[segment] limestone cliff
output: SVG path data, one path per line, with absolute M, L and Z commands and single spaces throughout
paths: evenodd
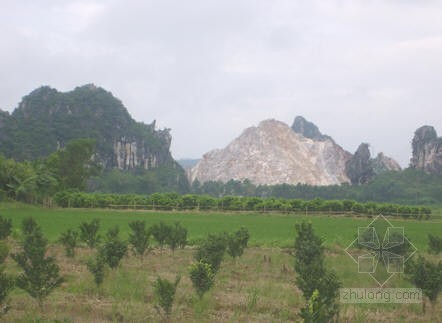
M 416 130 L 412 143 L 412 156 L 410 166 L 417 169 L 423 170 L 428 173 L 433 173 L 438 174 L 442 173 L 442 137 L 438 137 L 435 129 L 431 126 L 422 126 Z
M 0 112 L 0 153 L 8 157 L 18 160 L 28 160 L 44 157 L 62 147 L 70 140 L 81 138 L 91 138 L 96 140 L 97 150 L 97 159 L 105 169 L 117 168 L 123 170 L 127 170 L 139 167 L 147 169 L 163 166 L 179 167 L 173 159 L 170 152 L 171 136 L 168 129 L 156 130 L 155 121 L 150 125 L 134 121 L 122 103 L 110 93 L 99 87 L 89 84 L 75 89 L 69 92 L 61 92 L 47 86 L 38 88 L 25 97 L 11 115 Z
M 240 180 L 248 179 L 255 184 L 267 184 L 271 185 L 285 183 L 292 184 L 303 183 L 313 185 L 327 185 L 344 183 L 350 181 L 345 172 L 345 163 L 352 156 L 329 138 L 321 140 L 313 140 L 293 131 L 287 124 L 274 120 L 265 120 L 256 127 L 251 127 L 247 129 L 224 149 L 207 152 L 192 170 L 190 176 L 192 181 L 197 179 L 201 182 L 212 181 L 219 181 L 226 182 L 231 179 Z

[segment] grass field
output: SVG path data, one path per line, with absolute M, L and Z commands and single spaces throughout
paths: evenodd
M 194 253 L 192 246 L 171 254 L 170 250 L 162 254 L 154 249 L 143 262 L 132 256 L 126 257 L 119 268 L 108 273 L 103 286 L 97 290 L 85 265 L 87 259 L 94 254 L 86 248 L 78 248 L 78 254 L 74 260 L 66 258 L 61 247 L 53 242 L 50 252 L 56 255 L 67 282 L 49 298 L 42 313 L 33 300 L 21 290 L 14 290 L 11 296 L 11 310 L 4 319 L 18 322 L 63 320 L 77 322 L 148 322 L 161 320 L 154 307 L 152 283 L 158 276 L 173 279 L 177 273 L 182 275 L 172 315 L 171 321 L 198 322 L 274 322 L 299 321 L 297 313 L 303 304 L 302 296 L 295 286 L 296 275 L 293 270 L 293 260 L 286 248 L 292 245 L 295 237 L 294 225 L 306 219 L 311 221 L 317 234 L 324 237 L 326 242 L 326 257 L 328 265 L 335 270 L 345 287 L 377 287 L 370 277 L 357 272 L 357 266 L 343 250 L 356 236 L 359 227 L 368 225 L 374 219 L 365 217 L 359 218 L 339 216 L 311 216 L 288 214 L 215 214 L 102 210 L 62 209 L 45 209 L 18 204 L 2 204 L 0 208 L 0 215 L 13 219 L 14 230 L 18 228 L 22 219 L 31 216 L 35 218 L 50 241 L 55 242 L 60 232 L 70 228 L 76 228 L 82 222 L 97 218 L 102 222 L 102 232 L 112 226 L 118 225 L 126 237 L 129 230 L 128 223 L 133 220 L 145 220 L 149 225 L 160 221 L 171 222 L 179 221 L 188 229 L 190 242 L 196 243 L 210 233 L 235 230 L 245 225 L 251 233 L 251 246 L 235 264 L 227 255 L 213 289 L 200 301 L 193 290 L 187 273 Z M 340 320 L 344 322 L 382 321 L 387 322 L 435 322 L 442 316 L 441 299 L 433 310 L 423 315 L 420 304 L 362 304 L 342 306 Z M 442 235 L 442 218 L 437 218 L 425 221 L 388 219 L 396 226 L 403 226 L 406 234 L 421 253 L 426 255 L 427 233 Z M 401 275 L 396 275 L 385 287 L 412 287 Z M 8 259 L 7 270 L 17 275 L 18 269 L 12 261 Z M 10 238 L 10 243 L 17 248 L 17 243 Z

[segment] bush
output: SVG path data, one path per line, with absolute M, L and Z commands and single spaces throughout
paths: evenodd
M 90 222 L 84 222 L 80 224 L 80 240 L 86 243 L 88 247 L 92 249 L 96 247 L 100 241 L 101 239 L 100 235 L 98 233 L 100 227 L 100 223 L 98 219 L 94 219 Z
M 75 255 L 75 248 L 77 245 L 77 239 L 78 235 L 77 231 L 70 229 L 66 230 L 68 231 L 62 233 L 59 239 L 59 242 L 61 242 L 65 248 L 65 253 L 67 257 L 73 258 Z
M 16 283 L 18 287 L 26 291 L 32 297 L 36 299 L 40 308 L 42 308 L 45 298 L 57 287 L 63 282 L 63 278 L 59 274 L 59 268 L 55 261 L 55 258 L 45 256 L 47 249 L 47 241 L 42 234 L 41 230 L 33 219 L 29 218 L 24 220 L 22 224 L 22 230 L 24 234 L 23 247 L 23 251 L 12 255 L 12 257 L 23 271 L 18 277 Z
M 97 287 L 101 285 L 104 279 L 105 273 L 105 262 L 103 258 L 99 255 L 94 259 L 89 259 L 87 262 L 87 269 L 92 273 L 94 277 L 94 281 L 97 286 Z
M 9 293 L 14 287 L 14 279 L 10 276 L 4 273 L 4 268 L 3 264 L 6 259 L 8 255 L 9 250 L 6 244 L 0 241 L 0 318 L 5 314 L 6 314 L 9 309 L 8 301 L 7 297 Z
M 162 252 L 162 250 L 164 245 L 169 237 L 171 233 L 172 227 L 168 225 L 161 221 L 159 224 L 156 224 L 151 227 L 151 233 L 159 245 Z
M 122 241 L 119 236 L 119 227 L 114 227 L 110 228 L 106 234 L 105 241 L 99 252 L 100 255 L 103 259 L 105 263 L 109 265 L 109 267 L 113 269 L 117 267 L 127 251 L 127 246 L 126 242 Z
M 129 227 L 130 227 L 132 231 L 129 235 L 129 242 L 132 246 L 134 254 L 142 258 L 146 252 L 149 248 L 150 230 L 146 229 L 146 223 L 143 221 L 134 221 L 129 223 Z
M 167 318 L 171 313 L 172 307 L 176 292 L 176 289 L 180 281 L 181 276 L 177 276 L 175 282 L 170 282 L 169 280 L 158 277 L 154 284 L 154 293 L 156 298 L 159 305 L 163 310 Z
M 244 250 L 247 246 L 248 242 L 250 236 L 248 231 L 247 228 L 243 227 L 241 229 L 233 233 L 228 235 L 227 242 L 227 252 L 229 255 L 235 259 L 243 254 Z
M 166 240 L 167 244 L 169 245 L 173 253 L 177 247 L 184 248 L 187 243 L 187 229 L 181 226 L 179 222 L 177 222 L 172 226 L 170 227 L 169 234 Z
M 190 270 L 190 277 L 192 284 L 196 291 L 200 299 L 201 299 L 206 292 L 213 286 L 215 275 L 211 267 L 211 265 L 202 261 L 198 261 L 198 262 L 191 265 Z
M 430 253 L 436 254 L 440 254 L 438 253 L 442 252 L 442 237 L 439 237 L 428 234 L 428 240 L 429 238 L 428 244 Z
M 334 272 L 326 268 L 324 262 L 324 254 L 323 239 L 315 235 L 313 228 L 311 223 L 302 223 L 295 226 L 297 233 L 294 250 L 295 260 L 294 268 L 298 275 L 296 279 L 296 284 L 303 293 L 306 303 L 306 307 L 300 311 L 300 315 L 305 321 L 312 322 L 328 322 L 333 321 L 338 314 L 339 306 L 336 301 L 341 285 Z M 321 320 L 310 320 L 315 317 Z
M 12 225 L 12 221 L 11 219 L 3 218 L 1 215 L 0 217 L 0 240 L 4 240 L 5 239 L 11 234 Z
M 211 269 L 214 273 L 218 272 L 226 250 L 227 244 L 225 234 L 220 235 L 209 235 L 207 239 L 201 243 L 197 250 L 195 254 L 195 259 L 196 261 L 205 263 L 210 265 Z

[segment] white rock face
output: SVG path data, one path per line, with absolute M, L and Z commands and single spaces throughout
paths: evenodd
M 331 139 L 320 141 L 312 140 L 294 132 L 289 126 L 282 122 L 274 120 L 264 120 L 256 127 L 250 127 L 223 149 L 211 151 L 205 154 L 195 167 L 190 171 L 190 178 L 192 182 L 197 179 L 202 183 L 208 181 L 219 181 L 226 182 L 232 179 L 237 180 L 249 179 L 255 185 L 264 184 L 272 185 L 285 183 L 290 184 L 302 183 L 312 185 L 330 185 L 350 182 L 345 172 L 345 163 L 352 156 Z

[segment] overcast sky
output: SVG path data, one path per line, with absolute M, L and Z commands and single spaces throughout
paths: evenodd
M 172 128 L 173 141 L 171 149 L 175 158 L 198 157 L 209 150 L 224 147 L 247 127 L 258 124 L 261 120 L 272 118 L 291 124 L 296 115 L 304 116 L 346 149 L 353 152 L 361 142 L 370 142 L 373 153 L 383 152 L 407 166 L 411 155 L 411 140 L 415 130 L 423 124 L 433 125 L 442 135 L 442 1 L 418 0 L 340 1 L 290 0 L 165 0 L 149 1 L 111 0 L 107 1 L 43 0 L 0 0 L 0 109 L 12 111 L 24 96 L 40 85 L 48 85 L 62 91 L 69 91 L 79 85 L 93 83 L 110 91 L 122 101 L 136 120 L 148 123 L 155 119 L 160 127 Z

